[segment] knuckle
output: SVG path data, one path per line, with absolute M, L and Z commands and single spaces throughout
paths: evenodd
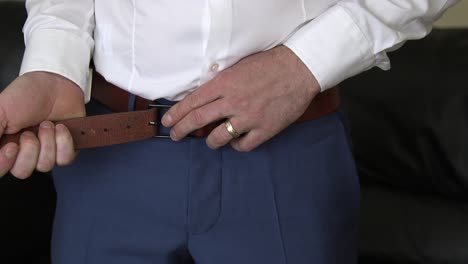
M 29 132 L 24 132 L 21 136 L 21 144 L 31 146 L 29 147 L 39 148 L 40 144 L 39 140 L 36 137 L 33 133 Z
M 189 95 L 187 99 L 187 103 L 188 109 L 193 109 L 198 107 L 199 102 L 199 98 L 196 94 L 193 94 Z
M 192 112 L 192 121 L 195 125 L 199 127 L 204 125 L 205 123 L 205 117 L 201 110 L 197 109 L 193 111 Z
M 196 109 L 198 106 L 197 107 L 198 102 L 198 98 L 196 95 L 190 94 L 192 95 L 189 95 L 183 100 L 175 105 L 169 110 L 169 114 L 174 118 L 172 119 L 178 120 L 182 118 L 192 109 Z

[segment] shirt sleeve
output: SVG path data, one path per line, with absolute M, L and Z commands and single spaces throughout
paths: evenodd
M 86 101 L 89 101 L 91 85 L 91 72 L 89 68 L 90 61 L 94 46 L 93 33 L 95 25 L 94 16 L 94 0 L 26 0 L 26 8 L 28 12 L 28 18 L 23 29 L 26 47 L 20 72 L 20 75 L 30 72 L 37 71 L 45 71 L 55 73 L 63 76 L 80 86 L 84 92 Z
M 384 70 L 390 69 L 390 62 L 385 52 L 399 48 L 406 40 L 423 38 L 431 31 L 433 22 L 440 17 L 444 10 L 455 4 L 459 0 L 342 0 L 330 8 L 318 17 L 307 23 L 288 39 L 285 44 L 301 59 L 317 79 L 323 91 L 336 85 L 346 79 L 371 68 L 377 66 Z

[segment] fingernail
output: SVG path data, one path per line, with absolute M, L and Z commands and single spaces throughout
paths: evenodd
M 167 127 L 171 125 L 172 121 L 173 120 L 171 115 L 169 114 L 165 114 L 163 117 L 162 121 L 163 125 Z
M 46 121 L 44 123 L 43 121 L 40 125 L 41 128 L 52 128 L 53 126 L 52 122 Z
M 5 155 L 8 159 L 12 159 L 16 154 L 17 152 L 17 148 L 14 146 L 7 146 L 7 147 L 5 151 Z
M 62 132 L 66 130 L 66 129 L 65 125 L 61 124 L 57 124 L 55 128 L 57 129 L 55 130 Z
M 170 132 L 170 136 L 173 141 L 178 141 L 177 136 L 174 130 L 171 130 Z

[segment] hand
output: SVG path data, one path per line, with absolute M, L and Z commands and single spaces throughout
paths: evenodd
M 24 179 L 30 176 L 35 169 L 42 172 L 51 171 L 55 164 L 64 165 L 71 163 L 75 156 L 72 138 L 70 133 L 66 127 L 62 125 L 55 126 L 50 120 L 59 120 L 76 117 L 80 117 L 85 115 L 83 92 L 77 85 L 65 78 L 55 74 L 43 72 L 32 72 L 19 77 L 8 86 L 0 95 L 0 137 L 4 134 L 13 134 L 24 128 L 40 124 L 38 137 L 31 132 L 24 132 L 20 138 L 20 144 L 10 143 L 0 149 L 0 177 L 5 175 L 9 171 L 18 178 Z
M 206 140 L 209 147 L 213 149 L 219 148 L 229 143 L 238 151 L 250 151 L 277 134 L 296 120 L 303 114 L 313 98 L 320 92 L 320 87 L 314 76 L 296 55 L 285 46 L 280 46 L 271 50 L 250 56 L 242 60 L 232 67 L 222 72 L 212 80 L 204 85 L 171 108 L 162 119 L 163 126 L 172 127 L 170 137 L 177 142 L 193 131 L 219 120 L 228 119 L 236 131 L 242 134 L 241 138 L 233 139 L 223 124 L 213 130 Z

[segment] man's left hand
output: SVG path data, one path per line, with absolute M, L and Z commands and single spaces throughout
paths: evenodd
M 312 100 L 320 91 L 320 87 L 314 76 L 297 56 L 288 48 L 284 46 L 279 46 L 271 50 L 255 54 L 245 58 L 233 66 L 220 73 L 213 79 L 172 107 L 164 116 L 162 120 L 163 125 L 172 128 L 170 135 L 173 140 L 177 141 L 182 139 L 195 130 L 217 121 L 227 119 L 231 122 L 233 129 L 243 135 L 235 140 L 223 124 L 214 129 L 206 140 L 208 146 L 214 150 L 230 143 L 234 149 L 245 152 L 250 151 L 271 138 L 290 125 L 302 115 Z

